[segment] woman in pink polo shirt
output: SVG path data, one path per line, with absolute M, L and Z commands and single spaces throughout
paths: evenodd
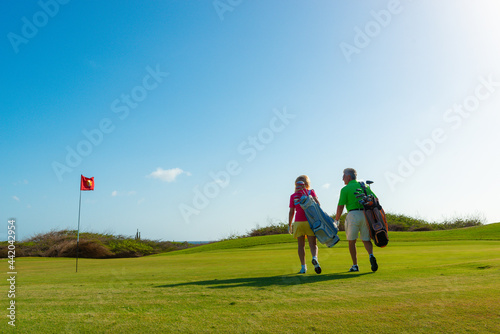
M 310 189 L 310 181 L 308 175 L 300 175 L 295 181 L 295 192 L 290 197 L 289 210 L 289 232 L 298 240 L 298 254 L 301 264 L 301 269 L 299 273 L 306 273 L 307 270 L 305 260 L 305 239 L 307 235 L 312 257 L 312 264 L 314 265 L 316 274 L 321 274 L 321 268 L 319 264 L 317 256 L 318 252 L 318 248 L 316 238 L 308 223 L 305 212 L 304 211 L 298 202 L 303 193 L 303 190 L 307 190 L 314 200 L 319 204 L 317 197 L 313 189 Z M 295 215 L 295 221 L 291 224 Z

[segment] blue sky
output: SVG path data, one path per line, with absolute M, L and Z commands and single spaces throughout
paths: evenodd
M 500 221 L 497 207 L 500 161 L 497 147 L 500 99 L 500 23 L 496 17 L 500 7 L 496 1 L 315 1 L 99 1 L 43 0 L 39 2 L 6 1 L 1 22 L 0 60 L 2 64 L 0 133 L 3 162 L 0 166 L 0 219 L 16 218 L 19 239 L 56 229 L 77 228 L 80 175 L 95 177 L 95 191 L 82 193 L 81 230 L 132 235 L 139 229 L 144 238 L 168 240 L 211 240 L 244 233 L 256 226 L 287 219 L 289 198 L 297 175 L 308 174 L 326 212 L 335 213 L 343 168 L 356 167 L 360 179 L 374 179 L 373 189 L 388 212 L 401 213 L 436 221 L 455 216 L 482 215 L 488 223 Z M 0 235 L 5 241 L 7 228 Z

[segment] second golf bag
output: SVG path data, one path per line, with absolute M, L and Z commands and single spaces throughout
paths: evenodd
M 328 247 L 333 247 L 340 239 L 337 234 L 338 232 L 338 228 L 332 218 L 326 214 L 308 192 L 304 190 L 299 202 L 300 205 L 304 211 L 309 224 L 317 239 L 320 243 L 324 244 Z
M 379 202 L 378 198 L 372 195 L 368 195 L 364 182 L 360 182 L 361 187 L 364 194 L 363 198 L 359 201 L 364 207 L 364 212 L 369 230 L 371 239 L 373 240 L 376 246 L 380 247 L 384 247 L 388 244 L 389 240 L 388 235 L 388 227 L 387 222 L 384 211 L 382 207 Z M 369 180 L 368 183 L 372 183 Z

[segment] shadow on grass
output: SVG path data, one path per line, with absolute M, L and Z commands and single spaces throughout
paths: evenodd
M 288 275 L 265 277 L 255 277 L 239 278 L 219 280 L 219 279 L 208 280 L 188 282 L 173 284 L 169 284 L 157 286 L 157 288 L 166 288 L 184 286 L 205 286 L 214 289 L 220 289 L 242 287 L 258 287 L 281 286 L 285 286 L 323 282 L 327 281 L 351 279 L 373 273 L 368 272 L 366 273 L 343 273 L 319 275 Z

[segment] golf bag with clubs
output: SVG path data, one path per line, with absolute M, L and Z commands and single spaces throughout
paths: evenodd
M 340 239 L 337 234 L 338 232 L 338 228 L 333 219 L 324 212 L 319 205 L 310 194 L 311 191 L 303 190 L 303 194 L 299 200 L 299 203 L 305 213 L 310 226 L 318 241 L 330 248 L 337 244 Z
M 362 189 L 360 189 L 355 193 L 360 200 L 359 201 L 364 207 L 363 211 L 365 215 L 371 238 L 377 247 L 384 247 L 389 243 L 388 232 L 388 227 L 385 213 L 379 202 L 378 198 L 371 194 L 368 194 L 365 183 L 361 181 L 360 184 Z M 368 186 L 374 182 L 372 181 L 367 181 Z

